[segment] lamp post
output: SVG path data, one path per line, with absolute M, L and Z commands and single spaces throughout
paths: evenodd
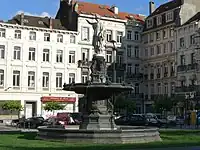
M 113 47 L 112 46 L 113 50 L 113 82 L 116 83 L 116 65 L 115 67 L 116 63 L 116 52 L 117 50 L 116 45 L 116 41 L 114 40 L 109 41 L 111 42 Z

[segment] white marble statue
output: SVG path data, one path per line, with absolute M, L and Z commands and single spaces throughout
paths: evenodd
M 100 15 L 99 17 L 96 13 L 95 18 L 96 22 L 91 22 L 87 20 L 87 22 L 91 25 L 92 25 L 94 32 L 92 44 L 93 44 L 95 52 L 97 53 L 95 54 L 102 54 L 102 52 L 105 46 L 105 32 L 104 27 L 101 21 L 100 20 Z

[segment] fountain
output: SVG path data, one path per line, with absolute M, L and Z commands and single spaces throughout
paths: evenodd
M 69 91 L 73 91 L 78 94 L 84 94 L 84 102 L 81 109 L 82 111 L 82 122 L 78 129 L 68 129 L 41 127 L 38 128 L 39 132 L 37 138 L 41 139 L 52 140 L 60 140 L 68 142 L 74 142 L 81 143 L 79 142 L 100 143 L 135 143 L 142 142 L 161 141 L 159 133 L 157 128 L 137 127 L 117 127 L 114 122 L 113 111 L 114 107 L 112 103 L 112 97 L 124 92 L 133 90 L 133 87 L 123 84 L 115 83 L 111 83 L 108 79 L 106 73 L 106 69 L 104 55 L 103 55 L 105 31 L 101 22 L 100 21 L 100 17 L 95 15 L 96 22 L 92 23 L 88 21 L 88 23 L 92 25 L 94 30 L 93 43 L 95 53 L 92 60 L 91 68 L 91 80 L 86 83 L 78 83 L 64 84 L 63 90 Z

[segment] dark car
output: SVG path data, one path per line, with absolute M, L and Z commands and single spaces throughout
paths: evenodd
M 42 117 L 33 117 L 25 119 L 20 119 L 18 123 L 17 122 L 17 127 L 22 128 L 28 128 L 35 129 L 40 126 L 43 126 L 44 124 L 44 118 Z
M 152 114 L 153 113 L 149 113 L 145 115 L 146 118 L 148 122 L 148 126 L 154 126 L 159 127 L 168 125 L 167 124 L 167 119 L 166 119 L 160 115 Z
M 116 125 L 123 125 L 138 126 L 143 126 L 147 125 L 147 121 L 145 117 L 144 116 L 139 114 L 140 115 L 133 114 L 132 115 L 122 116 L 120 118 L 116 119 L 115 120 Z
M 81 114 L 82 113 L 70 113 L 70 115 L 72 118 L 74 122 L 73 124 L 78 125 L 80 125 L 82 121 Z

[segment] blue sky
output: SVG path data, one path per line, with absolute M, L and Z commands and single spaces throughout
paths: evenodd
M 12 17 L 17 13 L 22 12 L 22 11 L 28 14 L 36 15 L 47 16 L 45 15 L 55 16 L 56 12 L 57 12 L 60 0 L 28 0 L 30 1 L 24 0 L 0 0 L 1 2 L 0 16 L 0 20 L 7 20 Z M 122 11 L 133 13 L 136 13 L 148 15 L 148 4 L 149 0 L 84 0 L 89 2 L 102 4 L 113 5 L 113 4 L 119 7 L 119 10 Z M 154 0 L 157 6 L 163 3 L 169 1 L 167 0 Z M 79 0 L 82 1 L 84 1 L 83 0 Z

